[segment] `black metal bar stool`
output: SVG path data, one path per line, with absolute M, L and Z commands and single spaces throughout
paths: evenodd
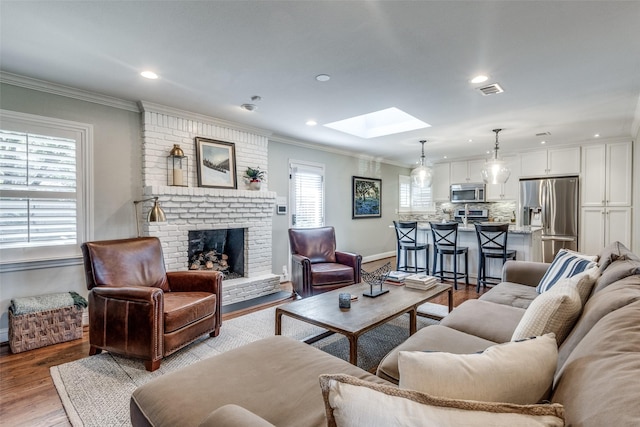
M 418 243 L 417 230 L 418 232 L 417 222 L 401 222 L 393 221 L 396 233 L 397 241 L 396 270 L 408 272 L 424 272 L 429 275 L 428 263 L 429 251 L 429 247 L 428 243 Z M 425 267 L 418 267 L 418 251 L 425 251 Z M 413 253 L 413 265 L 408 265 L 409 257 L 409 253 Z M 400 265 L 401 255 L 404 255 L 404 264 Z
M 498 259 L 502 259 L 503 264 L 509 259 L 516 260 L 516 251 L 507 249 L 507 243 L 509 224 L 475 224 L 476 232 L 478 243 L 478 267 L 477 292 L 479 293 L 481 284 L 485 289 L 487 284 L 495 285 L 501 281 L 501 277 L 495 277 L 487 276 L 486 270 L 487 270 L 486 262 L 487 258 Z
M 457 289 L 457 281 L 461 278 L 465 278 L 465 284 L 469 286 L 468 265 L 468 247 L 462 247 L 457 244 L 458 222 L 438 223 L 430 223 L 432 233 L 434 249 L 433 254 L 433 276 L 439 275 L 441 281 L 445 278 L 454 280 L 454 289 Z M 453 255 L 453 271 L 444 270 L 443 255 Z M 458 256 L 464 254 L 465 272 L 458 272 Z M 439 257 L 440 263 L 440 270 L 437 269 L 437 261 Z

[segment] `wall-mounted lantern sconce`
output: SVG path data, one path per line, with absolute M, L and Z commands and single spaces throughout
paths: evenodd
M 188 187 L 188 170 L 189 172 L 188 158 L 178 144 L 175 144 L 167 157 L 167 168 L 168 186 L 179 186 Z

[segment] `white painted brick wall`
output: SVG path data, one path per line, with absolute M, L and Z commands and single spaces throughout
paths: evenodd
M 184 118 L 166 113 L 145 110 L 142 129 L 143 137 L 142 149 L 143 193 L 145 197 L 157 196 L 167 218 L 167 224 L 148 223 L 141 217 L 152 208 L 152 202 L 146 202 L 139 210 L 142 235 L 157 236 L 162 242 L 166 267 L 170 271 L 188 270 L 188 231 L 195 230 L 245 228 L 245 278 L 223 281 L 222 303 L 225 305 L 280 291 L 279 276 L 271 273 L 272 231 L 272 218 L 275 208 L 276 193 L 268 191 L 268 175 L 263 183 L 261 192 L 248 190 L 242 176 L 248 166 L 267 171 L 267 137 L 221 126 L 190 119 L 187 112 Z M 197 187 L 197 170 L 195 148 L 195 136 L 235 143 L 237 190 L 206 188 Z M 167 186 L 167 157 L 174 144 L 179 144 L 189 161 L 188 187 Z

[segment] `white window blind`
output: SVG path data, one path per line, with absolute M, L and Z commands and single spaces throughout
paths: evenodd
M 399 211 L 404 212 L 411 210 L 411 180 L 409 176 L 399 175 Z
M 399 175 L 399 211 L 434 211 L 434 206 L 432 198 L 432 191 L 431 187 L 424 187 L 422 188 L 413 184 L 409 176 Z
M 77 262 L 81 256 L 79 244 L 91 238 L 91 212 L 92 200 L 89 190 L 92 184 L 91 162 L 92 130 L 91 125 L 4 110 L 0 110 L 0 270 L 5 271 L 38 268 L 45 266 L 66 265 Z
M 324 166 L 293 162 L 290 165 L 291 190 L 292 206 L 292 226 L 296 228 L 305 228 L 320 227 L 324 225 Z
M 76 140 L 4 130 L 0 130 L 0 246 L 4 248 L 44 245 L 77 244 L 76 170 Z

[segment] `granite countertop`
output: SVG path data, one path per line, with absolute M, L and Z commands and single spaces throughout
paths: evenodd
M 520 226 L 512 225 L 510 223 L 509 233 L 518 234 L 531 234 L 540 230 L 541 230 L 541 227 Z M 458 230 L 462 232 L 475 232 L 475 227 L 472 223 L 465 226 L 460 223 Z M 430 230 L 429 222 L 418 222 L 418 228 L 421 229 Z

